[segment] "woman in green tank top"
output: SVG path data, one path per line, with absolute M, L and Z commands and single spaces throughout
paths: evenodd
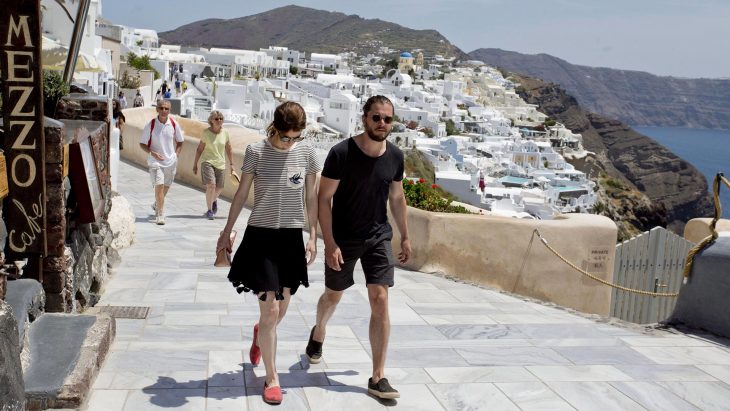
M 228 133 L 222 126 L 224 119 L 223 114 L 217 110 L 212 110 L 208 119 L 209 127 L 202 132 L 199 145 L 196 151 L 195 159 L 193 167 L 193 173 L 197 174 L 199 161 L 202 161 L 201 166 L 201 176 L 203 184 L 206 186 L 206 200 L 207 210 L 204 216 L 212 220 L 218 211 L 217 200 L 224 187 L 225 182 L 224 173 L 226 166 L 226 156 L 230 167 L 230 173 L 233 174 L 233 163 L 232 150 Z

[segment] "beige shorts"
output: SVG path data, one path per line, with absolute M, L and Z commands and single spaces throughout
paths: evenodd
M 201 167 L 201 173 L 202 183 L 205 185 L 211 184 L 215 184 L 217 188 L 223 188 L 225 180 L 223 175 L 225 170 L 214 168 L 210 163 L 206 162 L 202 162 Z
M 157 166 L 149 168 L 149 172 L 151 180 L 153 187 L 164 184 L 166 186 L 171 186 L 174 180 L 176 169 L 177 161 L 173 165 L 166 167 Z

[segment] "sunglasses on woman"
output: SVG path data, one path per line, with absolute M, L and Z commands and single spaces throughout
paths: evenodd
M 393 116 L 382 116 L 379 114 L 375 114 L 371 116 L 372 121 L 378 123 L 382 120 L 387 124 L 391 124 L 393 120 Z

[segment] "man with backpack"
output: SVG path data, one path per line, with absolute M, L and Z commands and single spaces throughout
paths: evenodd
M 146 124 L 140 136 L 140 148 L 149 154 L 147 161 L 150 176 L 155 194 L 155 202 L 152 207 L 156 214 L 156 225 L 164 225 L 164 201 L 176 174 L 177 158 L 183 146 L 184 137 L 180 128 L 169 114 L 171 105 L 169 101 L 158 99 L 156 107 L 158 115 L 151 122 Z

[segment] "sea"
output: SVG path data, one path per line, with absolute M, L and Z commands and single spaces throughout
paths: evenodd
M 712 182 L 717 172 L 723 172 L 726 178 L 730 179 L 730 130 L 714 130 L 700 129 L 634 126 L 633 129 L 653 139 L 696 167 L 707 179 L 710 192 L 712 191 Z M 721 184 L 720 196 L 723 212 L 723 218 L 730 219 L 730 188 Z

